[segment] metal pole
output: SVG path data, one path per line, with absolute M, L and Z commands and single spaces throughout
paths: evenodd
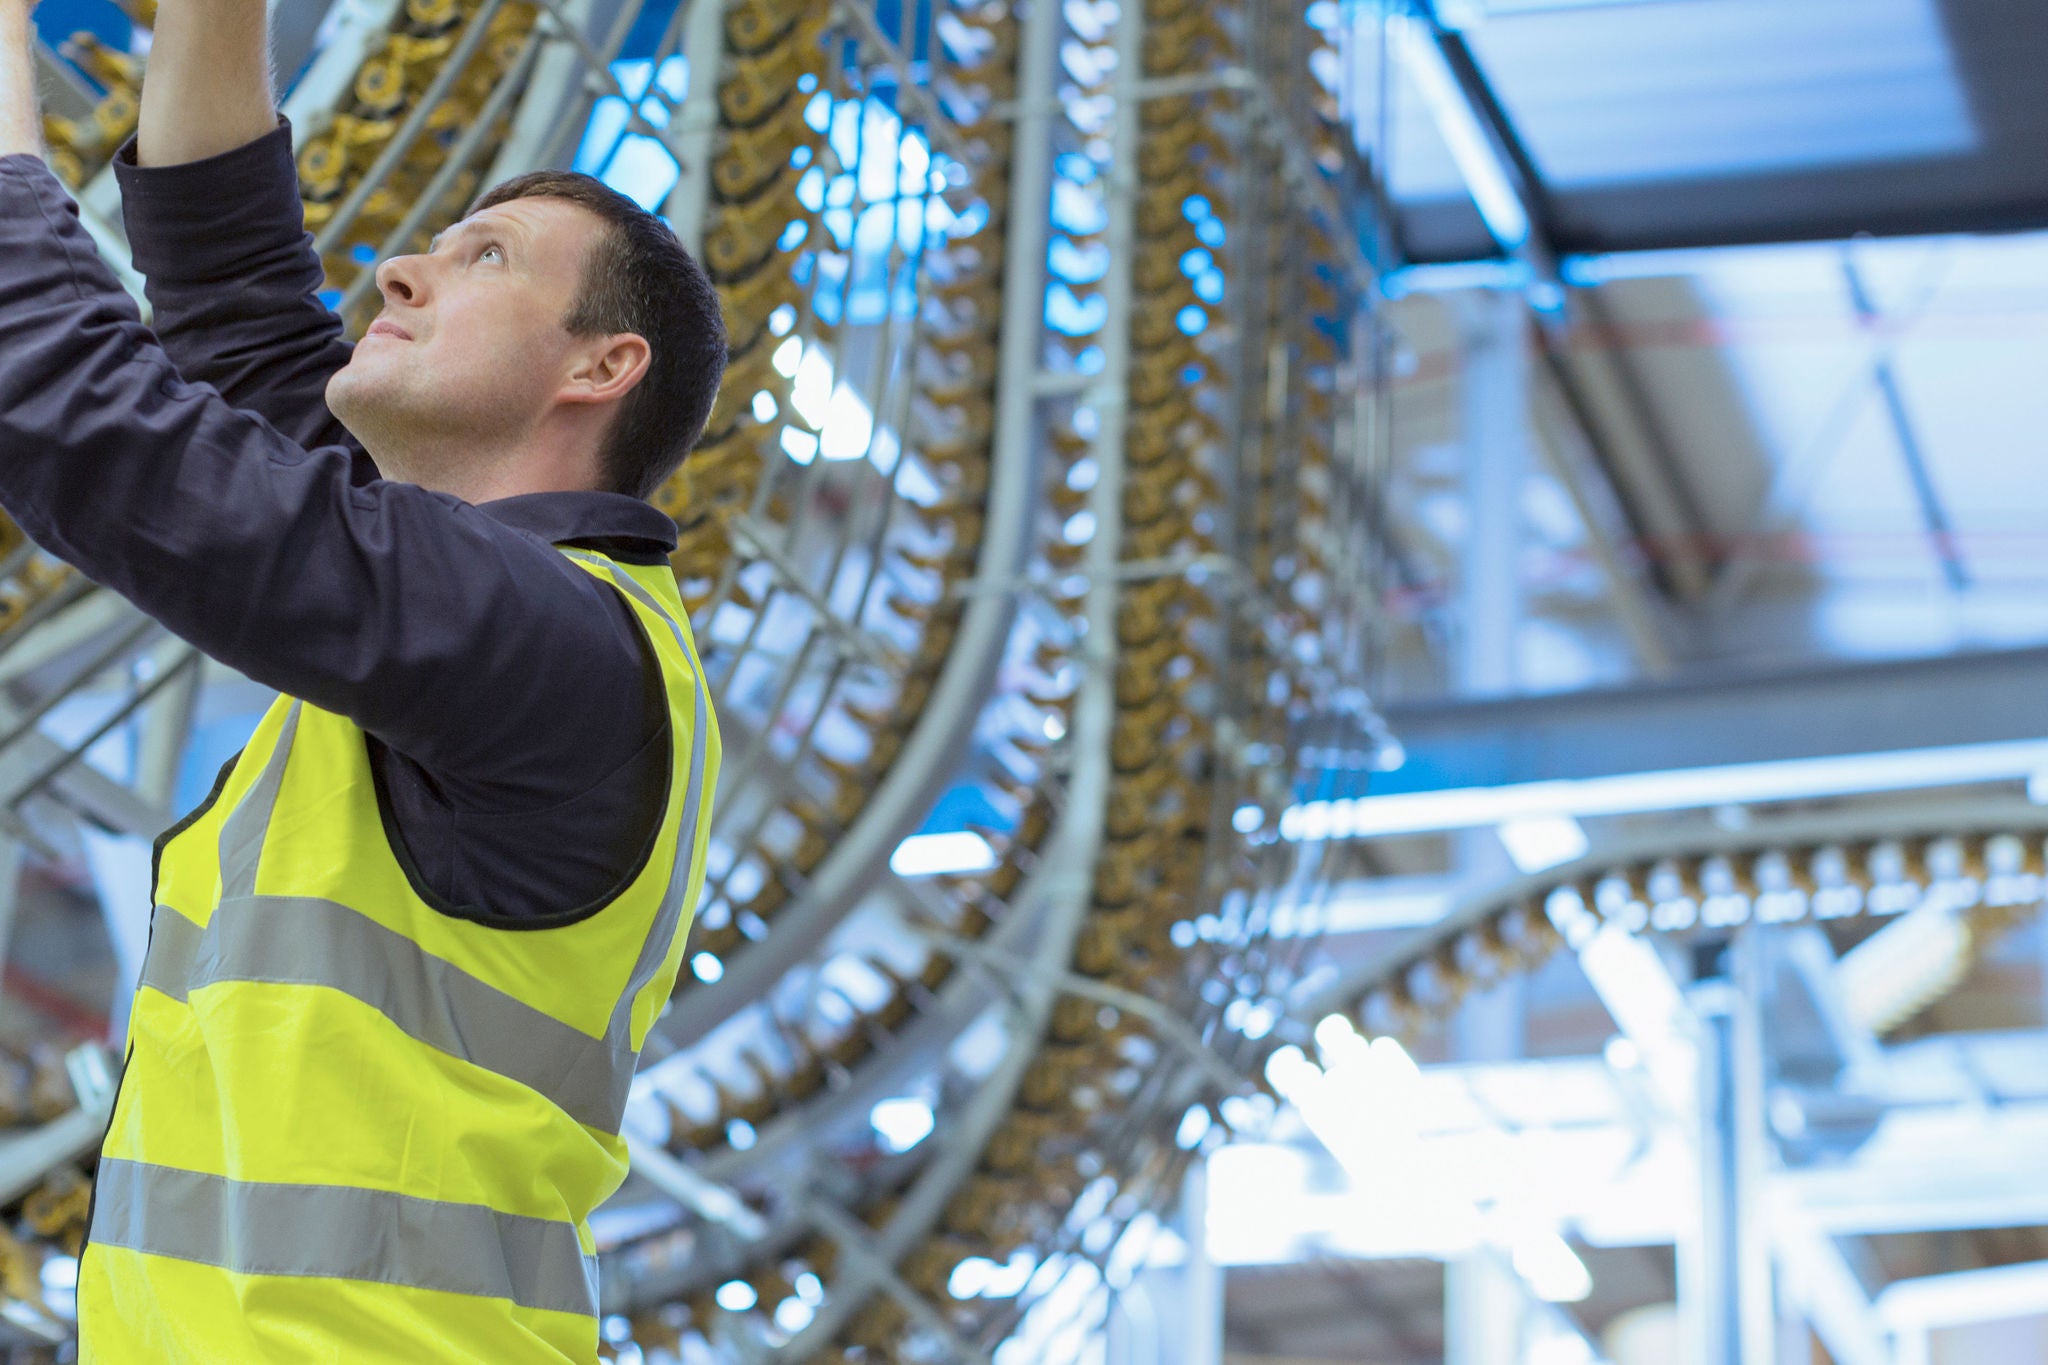
M 480 186 L 487 187 L 527 171 L 554 167 L 566 131 L 573 129 L 580 135 L 593 100 L 596 83 L 574 43 L 564 34 L 550 34 L 527 83 L 527 92 Z M 591 0 L 569 0 L 554 13 L 561 21 L 582 25 L 590 20 Z M 623 31 L 607 44 L 607 51 L 615 51 Z
M 1531 464 L 1529 437 L 1529 370 L 1525 344 L 1526 314 L 1519 297 L 1495 292 L 1477 292 L 1462 299 L 1460 335 L 1463 366 L 1461 408 L 1468 518 L 1460 590 L 1463 620 L 1458 665 L 1458 689 L 1465 694 L 1501 694 L 1516 689 L 1515 638 L 1523 607 L 1520 582 L 1521 496 Z
M 0 965 L 4 965 L 7 959 L 13 921 L 18 904 L 19 885 L 24 849 L 19 840 L 0 834 Z
M 1680 1244 L 1681 1312 L 1687 1324 L 1685 1339 L 1698 1343 L 1697 1365 L 1758 1365 L 1773 1358 L 1775 1318 L 1772 1288 L 1771 1234 L 1765 1197 L 1764 1064 L 1760 1018 L 1761 975 L 1755 959 L 1762 946 L 1751 930 L 1724 949 L 1722 973 L 1702 979 L 1690 994 L 1700 1021 L 1699 1116 L 1700 1223 L 1696 1241 Z
M 1871 374 L 1882 399 L 1934 553 L 1951 591 L 1960 594 L 1972 587 L 1972 576 L 1961 556 L 1953 526 L 1935 484 L 1917 426 L 1912 419 L 1890 350 L 1880 349 Z M 1844 277 L 1859 323 L 1868 328 L 1879 322 L 1880 313 L 1851 254 L 1845 251 L 1842 263 Z
M 680 165 L 681 175 L 666 203 L 666 212 L 681 242 L 693 252 L 701 250 L 719 118 L 717 91 L 724 50 L 724 6 L 716 0 L 685 0 L 688 10 L 683 33 L 683 53 L 688 63 L 688 80 L 684 100 L 671 131 L 671 147 Z
M 1679 1243 L 1681 1340 L 1693 1343 L 1695 1353 L 1686 1365 L 1742 1365 L 1738 1353 L 1737 1298 L 1737 1180 L 1733 1138 L 1733 990 L 1724 981 L 1695 991 L 1694 1003 L 1701 1021 L 1699 1130 L 1696 1136 L 1700 1181 L 1700 1212 L 1696 1234 Z
M 0 734 L 0 750 L 5 750 L 37 728 L 39 722 L 55 707 L 87 686 L 94 678 L 131 655 L 147 637 L 160 628 L 151 618 L 140 617 L 90 657 L 87 663 L 69 672 L 64 680 L 28 706 L 9 715 L 6 731 Z
M 1445 1365 L 1518 1365 L 1522 1358 L 1526 1298 L 1523 1288 L 1497 1252 L 1483 1248 L 1444 1265 Z
M 190 667 L 181 670 L 141 721 L 133 788 L 156 807 L 170 809 L 175 802 L 182 763 L 195 723 L 201 686 L 208 666 L 203 657 Z M 161 651 L 156 662 L 160 669 L 178 669 L 177 650 Z
M 1736 1225 L 1738 1343 L 1743 1361 L 1756 1365 L 1770 1365 L 1778 1335 L 1773 1237 L 1769 1197 L 1772 1151 L 1768 1120 L 1768 1068 L 1763 1019 L 1770 979 L 1767 952 L 1771 945 L 1767 930 L 1752 928 L 1739 934 L 1734 946 L 1736 1005 L 1733 1021 L 1732 1112 L 1737 1199 L 1732 1210 Z
M 1180 1228 L 1187 1250 L 1183 1267 L 1184 1293 L 1180 1365 L 1223 1365 L 1226 1297 L 1223 1267 L 1217 1264 L 1210 1252 L 1206 1237 L 1208 1186 L 1206 1161 L 1192 1161 L 1183 1185 Z
M 385 187 L 391 173 L 409 153 L 429 120 L 489 35 L 491 21 L 504 0 L 484 0 L 451 53 L 443 60 L 426 89 L 415 99 L 411 111 L 314 239 L 314 250 L 320 255 L 332 250 L 355 225 L 364 205 L 374 193 Z
M 1520 580 L 1521 498 L 1532 464 L 1529 424 L 1530 373 L 1526 345 L 1526 313 L 1519 297 L 1484 290 L 1463 296 L 1458 314 L 1463 365 L 1461 412 L 1467 520 L 1460 587 L 1461 618 L 1455 667 L 1458 690 L 1466 694 L 1504 694 L 1516 690 L 1516 638 L 1524 606 Z M 1515 1347 L 1515 1321 L 1508 1307 L 1519 1303 L 1519 1291 L 1484 1254 L 1446 1266 L 1446 1308 L 1451 1360 L 1480 1365 Z M 1523 982 L 1513 977 L 1465 1000 L 1452 1024 L 1452 1045 L 1461 1061 L 1505 1061 L 1522 1054 Z M 1515 875 L 1497 835 L 1483 827 L 1454 836 L 1458 874 L 1482 883 L 1498 883 Z
M 196 671 L 203 657 L 196 649 L 188 647 L 179 661 L 137 690 L 132 697 L 79 741 L 48 761 L 33 775 L 16 786 L 9 787 L 0 799 L 0 805 L 12 811 L 75 763 L 83 759 L 93 746 L 126 722 L 133 713 L 163 689 L 179 683 Z
M 1463 616 L 1458 653 L 1458 689 L 1465 694 L 1499 694 L 1516 691 L 1516 628 L 1522 621 L 1522 489 L 1530 470 L 1530 377 L 1522 300 L 1497 292 L 1464 296 L 1457 333 L 1465 369 L 1459 406 L 1464 436 L 1464 489 L 1466 520 L 1459 593 Z

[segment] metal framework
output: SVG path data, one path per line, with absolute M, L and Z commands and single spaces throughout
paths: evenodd
M 1119 17 L 1089 4 L 899 8 L 714 0 L 385 0 L 283 5 L 276 21 L 308 220 L 344 319 L 365 322 L 378 258 L 417 247 L 487 183 L 532 166 L 574 162 L 663 207 L 723 289 L 735 357 L 706 439 L 658 499 L 682 530 L 676 562 L 729 743 L 708 883 L 678 995 L 651 1042 L 629 1136 L 639 1176 L 602 1217 L 608 1296 L 646 1350 L 702 1348 L 730 1358 L 893 1358 L 904 1348 L 979 1360 L 1009 1334 L 1044 1343 L 1092 1328 L 1145 1219 L 1179 1187 L 1182 1115 L 1243 1084 L 1243 1052 L 1300 966 L 1305 945 L 1265 938 L 1273 898 L 1327 861 L 1258 841 L 1299 789 L 1355 791 L 1357 774 L 1301 764 L 1310 711 L 1374 730 L 1357 678 L 1373 599 L 1336 592 L 1375 569 L 1361 519 L 1378 428 L 1353 318 L 1369 280 L 1339 219 L 1342 143 L 1306 67 L 1316 36 L 1283 7 L 1158 4 Z M 79 820 L 143 840 L 167 823 L 178 756 L 205 697 L 259 705 L 125 609 L 16 538 L 0 552 L 7 616 L 0 666 L 14 681 L 0 741 L 10 849 L 49 858 L 81 838 Z M 124 256 L 106 157 L 134 125 L 139 59 L 84 40 L 44 59 L 61 82 L 49 139 L 110 259 Z M 64 1210 L 103 1098 L 52 1057 L 23 1072 L 18 1111 L 37 1126 L 0 1142 L 8 1189 Z M 980 792 L 998 865 L 977 878 L 898 879 L 889 860 L 946 790 Z M 1027 1293 L 1007 1302 L 950 1293 L 963 1263 L 1023 1255 L 1038 1266 Z M 880 1144 L 869 1111 L 910 1094 L 938 1110 L 936 1136 L 896 1154 Z M 40 1220 L 31 1258 L 61 1254 L 83 1210 Z M 44 733 L 58 707 L 92 711 L 68 746 Z M 138 747 L 123 776 L 87 754 L 124 739 Z M 103 888 L 118 941 L 135 897 Z M 1223 938 L 1189 931 L 1219 914 L 1236 926 Z

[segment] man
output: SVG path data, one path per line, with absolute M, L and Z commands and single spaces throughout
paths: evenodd
M 118 155 L 131 242 L 156 312 L 153 336 L 96 255 L 68 197 L 40 161 L 31 77 L 29 0 L 0 0 L 0 503 L 37 541 L 213 655 L 283 693 L 205 803 L 159 842 L 152 931 L 79 1277 L 84 1362 L 593 1362 L 597 1303 L 588 1215 L 626 1173 L 620 1120 L 636 1051 L 671 988 L 701 876 L 720 745 L 667 556 L 674 524 L 644 500 L 701 434 L 726 357 L 709 281 L 660 222 L 587 178 L 550 174 L 500 185 L 425 254 L 383 262 L 381 316 L 353 352 L 314 296 L 322 277 L 303 228 L 288 137 L 271 102 L 263 0 L 162 0 L 136 140 Z

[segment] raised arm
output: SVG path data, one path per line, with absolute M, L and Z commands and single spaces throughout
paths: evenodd
M 144 167 L 163 167 L 204 160 L 243 146 L 277 127 L 270 66 L 266 0 L 165 0 L 159 5 L 141 97 L 136 145 L 137 161 Z
M 643 647 L 614 593 L 534 534 L 514 529 L 450 495 L 387 481 L 353 482 L 347 450 L 304 448 L 176 372 L 95 250 L 62 186 L 38 159 L 0 152 L 0 503 L 35 540 L 217 658 L 267 684 L 350 719 L 460 792 L 464 809 L 487 814 L 537 810 L 589 786 L 624 762 L 648 737 L 617 725 L 593 699 L 642 697 Z M 0 40 L 0 110 L 4 108 L 11 47 Z M 0 145 L 22 126 L 0 112 Z
M 324 404 L 325 381 L 350 358 L 340 322 L 317 298 L 324 274 L 304 228 L 288 128 L 281 126 L 272 96 L 266 0 L 161 0 L 143 89 L 137 135 L 114 158 L 135 265 L 143 273 L 163 346 L 186 380 L 213 385 L 231 404 L 260 414 L 286 436 L 305 445 L 353 444 Z

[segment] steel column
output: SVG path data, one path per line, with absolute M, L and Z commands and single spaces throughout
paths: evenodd
M 1520 581 L 1521 497 L 1531 464 L 1529 434 L 1529 369 L 1525 346 L 1526 311 L 1518 298 L 1480 292 L 1460 300 L 1460 339 L 1463 368 L 1461 406 L 1464 477 L 1468 514 L 1459 591 L 1463 617 L 1457 673 L 1458 690 L 1466 695 L 1512 693 L 1516 684 L 1515 645 L 1523 607 Z
M 18 904 L 20 875 L 23 858 L 23 845 L 16 839 L 0 833 L 0 965 L 4 965 L 8 956 L 12 924 Z
M 1484 1247 L 1445 1264 L 1444 1303 L 1446 1365 L 1520 1365 L 1524 1342 L 1523 1319 L 1526 1300 L 1525 1289 L 1494 1249 Z
M 718 0 L 683 0 L 688 7 L 684 24 L 682 50 L 690 66 L 684 101 L 671 130 L 671 147 L 682 168 L 679 180 L 669 196 L 665 209 L 678 236 L 693 252 L 701 250 L 719 118 L 717 88 L 724 47 L 724 5 Z
M 1208 1197 L 1207 1162 L 1198 1160 L 1191 1163 L 1183 1184 L 1179 1223 L 1187 1249 L 1182 1271 L 1183 1284 L 1182 1323 L 1179 1329 L 1181 1353 L 1175 1365 L 1224 1365 L 1225 1294 L 1224 1271 L 1209 1252 L 1206 1233 Z
M 1701 1214 L 1697 1240 L 1681 1241 L 1681 1311 L 1688 1323 L 1687 1339 L 1698 1343 L 1698 1365 L 1754 1365 L 1771 1360 L 1776 1326 L 1772 1292 L 1768 1203 L 1765 1199 L 1764 1058 L 1757 995 L 1763 986 L 1755 959 L 1762 946 L 1753 933 L 1744 933 L 1728 949 L 1727 975 L 1703 980 L 1692 988 L 1691 1001 L 1700 1022 L 1699 1102 L 1696 1141 L 1699 1161 Z

